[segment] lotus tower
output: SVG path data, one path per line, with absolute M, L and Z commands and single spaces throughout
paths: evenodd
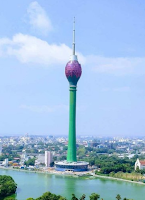
M 73 31 L 73 37 L 72 54 L 69 61 L 66 65 L 65 70 L 65 74 L 68 80 L 69 84 L 70 97 L 69 108 L 69 130 L 68 143 L 67 160 L 63 161 L 55 162 L 55 169 L 58 171 L 87 171 L 89 163 L 82 161 L 77 161 L 76 148 L 76 98 L 77 84 L 79 79 L 80 79 L 82 72 L 81 66 L 79 62 L 78 63 L 77 55 L 75 55 L 75 20 L 74 18 Z

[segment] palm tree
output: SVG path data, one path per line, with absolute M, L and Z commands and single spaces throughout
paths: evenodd
M 78 198 L 74 195 L 76 194 L 72 194 L 72 196 L 71 200 L 78 200 Z
M 80 200 L 85 200 L 85 196 L 86 197 L 84 193 L 80 198 Z
M 90 200 L 98 200 L 100 197 L 100 195 L 95 193 L 92 193 L 90 197 Z
M 116 197 L 117 200 L 121 200 L 121 197 L 118 193 Z

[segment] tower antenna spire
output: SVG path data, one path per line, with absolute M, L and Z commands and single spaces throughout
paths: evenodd
M 75 55 L 75 18 L 74 16 L 73 29 L 73 55 Z

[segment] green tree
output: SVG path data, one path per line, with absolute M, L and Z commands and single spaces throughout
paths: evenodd
M 86 196 L 85 195 L 84 193 L 80 198 L 80 200 L 84 200 Z
M 33 198 L 29 198 L 26 200 L 35 200 Z
M 84 157 L 86 153 L 86 151 L 85 147 L 82 146 L 82 147 L 78 149 L 77 154 L 79 157 Z
M 53 167 L 54 166 L 54 162 L 51 162 L 50 165 L 50 167 Z
M 16 184 L 11 176 L 1 175 L 0 176 L 0 198 L 8 197 L 9 196 L 15 193 L 16 192 L 17 184 Z
M 59 195 L 54 194 L 49 192 L 44 193 L 41 197 L 40 197 L 36 199 L 33 200 L 67 200 L 65 198 Z
M 59 200 L 68 200 L 66 198 L 62 197 L 60 197 Z
M 140 173 L 140 170 L 138 166 L 137 165 L 136 172 L 139 173 Z
M 29 159 L 29 160 L 24 162 L 25 165 L 27 166 L 31 165 L 34 166 L 35 162 L 35 158 L 31 158 L 33 159 Z
M 76 194 L 72 194 L 72 196 L 71 200 L 78 200 L 78 198 L 74 195 Z
M 90 200 L 98 200 L 100 197 L 100 195 L 95 193 L 92 193 L 90 196 Z
M 116 197 L 117 200 L 121 200 L 121 197 L 118 193 Z

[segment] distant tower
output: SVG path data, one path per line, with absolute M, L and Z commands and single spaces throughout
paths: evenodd
M 50 167 L 50 165 L 53 161 L 53 157 L 51 152 L 49 151 L 45 151 L 45 165 L 46 167 Z
M 70 162 L 75 162 L 77 161 L 76 154 L 76 93 L 77 83 L 82 73 L 81 65 L 79 63 L 75 54 L 75 21 L 74 19 L 73 34 L 73 50 L 72 55 L 70 60 L 67 64 L 65 68 L 65 73 L 67 78 L 69 82 L 70 99 L 69 110 L 69 139 L 68 144 L 67 161 Z

